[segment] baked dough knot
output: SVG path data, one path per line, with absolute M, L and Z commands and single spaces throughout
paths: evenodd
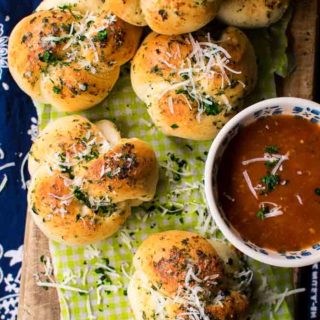
M 155 0 L 109 0 L 108 3 L 110 10 L 129 23 L 139 26 L 143 26 L 147 25 L 154 31 L 161 34 L 174 35 L 181 34 L 198 30 L 207 24 L 217 15 L 221 0 L 203 0 L 199 1 L 189 0 L 165 0 L 161 1 Z
M 209 140 L 213 139 L 226 122 L 241 108 L 245 97 L 253 91 L 257 81 L 257 66 L 255 52 L 249 40 L 241 30 L 233 27 L 227 27 L 218 39 L 214 39 L 212 34 L 203 32 L 173 36 L 161 35 L 153 32 L 147 36 L 138 50 L 132 62 L 131 71 L 131 79 L 133 88 L 140 99 L 146 103 L 148 112 L 156 126 L 166 135 L 195 140 Z
M 104 9 L 93 12 L 71 4 L 56 7 L 49 10 L 41 10 L 25 18 L 18 23 L 10 36 L 8 57 L 10 70 L 13 77 L 22 90 L 26 92 L 35 102 L 50 104 L 62 111 L 72 112 L 87 109 L 103 101 L 109 93 L 118 79 L 121 66 L 132 58 L 137 48 L 141 33 L 141 28 L 130 25 L 117 17 L 109 11 Z
M 248 312 L 250 290 L 250 282 L 252 278 L 252 271 L 244 271 L 240 253 L 229 245 L 220 241 L 210 241 L 199 235 L 191 232 L 175 230 L 171 230 L 151 235 L 142 242 L 133 259 L 134 273 L 130 281 L 128 289 L 128 297 L 136 320 L 152 319 L 167 320 L 212 319 L 222 320 L 245 319 Z M 248 275 L 247 281 L 243 279 Z
M 35 222 L 44 233 L 51 239 L 68 244 L 84 244 L 93 243 L 108 237 L 117 231 L 130 215 L 132 206 L 136 206 L 145 201 L 151 200 L 154 196 L 158 179 L 158 166 L 154 151 L 148 144 L 136 138 L 122 139 L 119 133 L 113 124 L 106 120 L 100 121 L 95 124 L 80 116 L 68 116 L 55 121 L 48 126 L 40 135 L 31 148 L 29 160 L 29 170 L 32 177 L 28 193 L 28 199 L 29 209 Z

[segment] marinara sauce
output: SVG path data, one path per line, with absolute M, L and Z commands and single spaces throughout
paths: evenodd
M 303 249 L 320 241 L 320 126 L 309 121 L 298 117 L 280 115 L 263 118 L 241 129 L 228 146 L 223 156 L 218 173 L 218 191 L 220 203 L 227 218 L 244 239 L 248 240 L 262 247 L 273 249 L 280 252 Z

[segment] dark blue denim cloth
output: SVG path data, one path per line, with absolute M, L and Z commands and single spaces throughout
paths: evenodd
M 19 294 L 20 274 L 26 212 L 26 182 L 29 178 L 26 168 L 23 164 L 31 144 L 31 137 L 36 130 L 36 114 L 35 109 L 30 98 L 21 91 L 14 82 L 9 72 L 7 62 L 8 36 L 17 22 L 34 10 L 39 1 L 27 0 L 0 0 L 0 149 L 0 254 L 0 320 L 16 319 Z

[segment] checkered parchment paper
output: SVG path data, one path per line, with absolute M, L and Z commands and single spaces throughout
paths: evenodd
M 101 319 L 116 320 L 133 319 L 126 293 L 126 289 L 129 280 L 121 270 L 125 269 L 130 275 L 130 268 L 134 251 L 147 236 L 155 232 L 173 229 L 189 230 L 203 234 L 204 225 L 211 217 L 200 217 L 204 212 L 205 204 L 201 188 L 197 188 L 203 180 L 204 162 L 211 142 L 196 142 L 163 136 L 152 124 L 145 105 L 136 96 L 132 90 L 128 71 L 123 70 L 120 79 L 107 99 L 100 105 L 81 113 L 93 121 L 101 119 L 109 119 L 115 122 L 123 137 L 137 137 L 149 142 L 156 152 L 160 164 L 164 164 L 170 152 L 181 159 L 185 159 L 188 164 L 187 170 L 190 174 L 174 185 L 175 190 L 184 189 L 175 201 L 186 207 L 181 213 L 171 214 L 158 210 L 153 212 L 152 208 L 146 211 L 146 207 L 134 209 L 132 214 L 122 229 L 112 237 L 91 247 L 72 247 L 50 242 L 50 250 L 57 281 L 61 283 L 69 279 L 68 285 L 91 291 L 87 294 L 58 289 L 61 308 L 61 319 Z M 261 275 L 266 276 L 269 287 L 276 293 L 280 293 L 287 289 L 291 289 L 292 273 L 286 269 L 274 268 L 255 262 L 249 261 L 255 275 L 255 281 L 261 281 Z M 256 307 L 254 311 L 254 318 L 262 320 L 273 319 L 292 319 L 287 302 L 283 302 L 277 312 L 273 314 L 271 307 L 264 306 Z M 109 264 L 120 277 L 112 276 L 112 282 L 115 287 L 114 292 L 106 291 L 97 292 L 97 285 L 101 278 L 100 266 L 106 262 L 103 258 L 109 258 Z M 156 196 L 161 206 L 172 205 L 172 184 L 168 183 L 167 171 L 161 168 L 160 173 L 160 179 Z M 67 114 L 59 113 L 47 105 L 37 105 L 41 129 L 49 122 Z M 214 236 L 221 233 L 210 224 L 210 233 L 206 232 L 206 237 Z M 100 251 L 99 256 L 94 253 Z

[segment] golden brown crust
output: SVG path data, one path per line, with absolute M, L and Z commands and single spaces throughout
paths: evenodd
M 151 0 L 109 0 L 109 7 L 115 14 L 131 24 L 138 25 L 148 25 L 152 30 L 161 34 L 173 35 L 177 34 L 181 34 L 198 30 L 212 20 L 216 16 L 221 0 L 200 1 L 186 0 L 163 1 Z
M 132 139 L 123 139 L 114 147 L 97 159 L 83 166 L 79 166 L 79 171 L 76 171 L 76 175 L 85 181 L 82 187 L 88 194 L 95 197 L 99 197 L 107 192 L 108 195 L 115 203 L 126 200 L 135 200 L 150 201 L 153 197 L 156 186 L 153 182 L 158 180 L 158 166 L 155 154 L 148 144 L 140 140 L 134 138 Z
M 194 62 L 193 58 L 197 59 L 198 55 L 194 53 L 200 45 L 207 48 L 216 45 L 201 34 L 195 35 L 168 36 L 151 33 L 144 41 L 133 59 L 131 74 L 132 85 L 137 95 L 147 104 L 148 112 L 158 128 L 166 134 L 194 140 L 208 140 L 213 138 L 219 130 L 230 118 L 241 105 L 243 98 L 253 90 L 257 77 L 257 70 L 255 54 L 251 44 L 245 35 L 238 29 L 231 27 L 224 31 L 218 43 L 220 52 L 218 56 L 211 55 L 212 61 L 218 61 L 210 66 L 208 60 L 204 60 L 204 64 L 208 64 L 209 68 L 199 67 L 200 63 Z M 228 59 L 228 63 L 220 70 L 218 59 Z M 207 49 L 206 54 L 210 54 Z
M 38 168 L 46 162 L 55 165 L 60 159 L 59 154 L 63 154 L 68 160 L 68 162 L 77 163 L 78 161 L 84 159 L 76 159 L 77 153 L 86 149 L 86 145 L 83 140 L 89 139 L 89 142 L 95 139 L 95 145 L 106 144 L 106 138 L 97 127 L 84 117 L 77 115 L 67 116 L 59 119 L 59 121 L 54 121 L 48 124 L 46 128 L 42 131 L 40 133 L 35 143 L 33 144 L 29 153 L 29 171 L 32 176 Z
M 108 1 L 109 9 L 122 19 L 127 22 L 134 25 L 139 26 L 146 26 L 147 24 L 143 15 L 140 3 L 140 0 L 110 0 Z
M 39 11 L 21 20 L 14 29 L 9 39 L 8 58 L 9 66 L 12 76 L 20 87 L 35 100 L 39 102 L 52 104 L 62 111 L 80 111 L 91 107 L 102 101 L 109 93 L 118 78 L 121 65 L 130 60 L 137 48 L 141 32 L 139 28 L 130 25 L 116 17 L 108 11 L 102 10 L 98 13 L 92 14 L 81 12 L 77 6 L 70 5 L 54 9 Z
M 155 154 L 149 145 L 138 139 L 122 139 L 113 124 L 105 120 L 99 122 L 97 127 L 84 117 L 75 115 L 61 118 L 50 124 L 38 137 L 31 150 L 29 167 L 32 177 L 31 183 L 28 191 L 28 201 L 29 209 L 35 222 L 44 233 L 51 239 L 68 244 L 79 244 L 92 243 L 108 237 L 117 231 L 131 213 L 131 207 L 147 200 L 151 200 L 154 196 L 158 179 L 158 167 Z
M 207 276 L 215 274 L 218 280 L 223 274 L 222 262 L 217 253 L 210 243 L 202 237 L 193 233 L 182 231 L 168 231 L 161 233 L 153 234 L 142 243 L 137 252 L 134 258 L 134 267 L 142 271 L 150 280 L 155 285 L 161 282 L 161 291 L 167 295 L 171 295 L 175 293 L 180 285 L 184 282 L 189 267 L 196 268 L 199 278 L 203 279 Z
M 214 319 L 221 320 L 246 319 L 245 318 L 249 306 L 249 302 L 247 296 L 237 291 L 231 291 L 229 295 L 225 299 L 222 305 L 216 305 L 207 307 L 207 312 L 213 316 L 214 316 Z
M 93 12 L 98 12 L 102 10 L 107 10 L 109 9 L 108 4 L 105 0 L 89 0 L 91 1 L 83 0 L 42 0 L 36 10 L 37 11 L 54 9 L 67 4 L 75 6 L 79 11 L 84 12 L 88 11 Z
M 289 6 L 290 0 L 226 0 L 222 2 L 218 15 L 219 19 L 229 25 L 244 28 L 255 28 L 266 27 L 278 21 L 283 15 Z
M 183 319 L 190 319 L 191 313 L 204 314 L 209 318 L 222 320 L 245 319 L 248 311 L 249 301 L 247 294 L 239 288 L 239 284 L 235 284 L 234 280 L 241 269 L 238 254 L 227 245 L 217 241 L 209 241 L 194 233 L 174 230 L 153 234 L 142 243 L 135 254 L 133 262 L 135 271 L 128 288 L 128 295 L 136 320 L 151 319 L 166 319 L 170 320 Z
M 71 245 L 78 245 L 98 242 L 110 236 L 117 231 L 126 220 L 131 213 L 131 208 L 125 203 L 119 203 L 112 213 L 107 212 L 105 213 L 101 212 L 97 213 L 83 206 L 73 195 L 74 190 L 70 187 L 66 187 L 64 178 L 60 175 L 48 172 L 47 168 L 42 167 L 37 173 L 30 186 L 31 191 L 28 198 L 29 206 L 29 210 L 35 222 L 45 235 L 52 240 Z

